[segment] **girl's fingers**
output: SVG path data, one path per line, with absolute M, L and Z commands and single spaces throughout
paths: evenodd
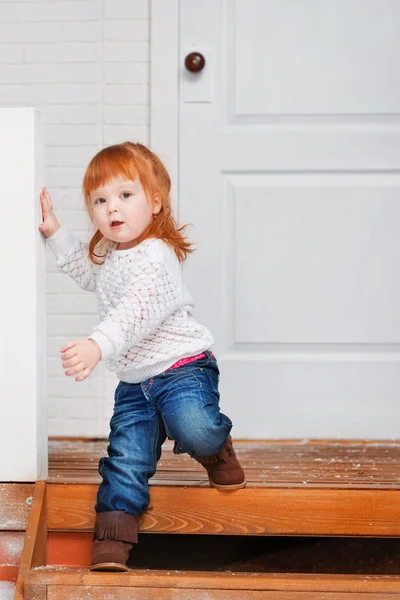
M 61 360 L 66 361 L 76 356 L 77 354 L 77 348 L 75 345 L 74 347 L 65 352 L 61 355 Z
M 79 373 L 84 372 L 84 366 L 83 362 L 80 362 L 74 367 L 65 372 L 65 375 L 68 376 L 75 375 Z
M 51 199 L 45 188 L 43 188 L 40 194 L 40 198 L 42 210 L 43 217 L 44 219 L 52 214 L 53 210 Z
M 85 368 L 80 375 L 76 378 L 75 377 L 75 381 L 79 382 L 84 380 L 89 376 L 91 372 L 90 368 Z
M 49 207 L 50 210 L 52 210 L 52 202 L 50 196 L 45 188 L 44 189 L 44 197 L 48 207 Z
M 77 345 L 76 344 L 73 340 L 72 342 L 68 343 L 61 348 L 60 351 L 61 352 L 65 352 L 70 349 Z
M 77 354 L 76 356 L 67 360 L 62 363 L 63 368 L 66 369 L 72 367 L 74 367 L 82 362 L 82 360 Z

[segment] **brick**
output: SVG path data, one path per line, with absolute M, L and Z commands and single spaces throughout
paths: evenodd
M 100 19 L 102 15 L 102 5 L 101 0 L 86 0 L 72 1 L 64 0 L 66 1 L 48 2 L 44 1 L 30 2 L 0 2 L 0 22 L 5 23 L 38 22 L 53 22 L 77 20 L 93 20 Z
M 101 129 L 99 125 L 49 125 L 44 128 L 45 143 L 51 146 L 53 145 L 58 146 L 63 143 L 65 146 L 69 146 L 93 144 L 101 144 Z
M 93 330 L 98 321 L 98 317 L 93 315 L 86 316 L 78 315 L 61 315 L 49 315 L 47 319 L 48 334 L 58 336 L 67 336 L 70 340 L 79 337 L 87 337 Z
M 38 106 L 45 110 L 46 105 L 65 103 L 68 99 L 68 104 L 96 103 L 100 103 L 102 99 L 102 85 L 98 82 L 88 83 L 82 82 L 78 84 L 71 83 L 67 85 L 63 83 L 55 85 L 46 84 L 25 86 L 25 91 L 26 103 Z
M 75 382 L 73 378 L 64 375 L 60 378 L 53 378 L 48 381 L 48 393 L 49 397 L 54 397 L 67 398 L 72 396 L 79 398 L 98 398 L 101 394 L 101 382 L 99 377 L 94 377 L 96 371 L 92 371 L 94 372 L 85 380 L 81 382 Z M 66 342 L 70 341 L 69 338 Z
M 89 294 L 81 295 L 61 295 L 49 294 L 47 298 L 47 313 L 50 315 L 64 314 L 75 315 L 90 315 L 97 318 L 97 308 L 96 299 L 94 294 L 88 295 Z
M 19 106 L 24 103 L 25 95 L 25 90 L 24 86 L 12 85 L 0 85 L 0 105 L 4 107 L 13 106 Z
M 106 85 L 104 88 L 104 103 L 107 105 L 124 105 L 128 104 L 137 106 L 142 105 L 148 106 L 150 100 L 149 96 L 150 92 L 148 84 L 136 85 L 126 85 L 123 84 L 119 85 Z
M 83 169 L 76 168 L 70 167 L 61 167 L 57 168 L 49 167 L 47 170 L 46 181 L 48 186 L 59 187 L 64 187 L 69 185 L 69 184 L 77 186 L 81 185 L 83 177 Z M 78 215 L 77 211 L 74 211 L 71 215 L 72 218 L 77 218 L 82 216 Z
M 131 42 L 105 42 L 104 47 L 104 53 L 105 61 L 109 63 L 112 62 L 122 63 L 127 62 L 144 62 L 148 63 L 150 58 L 149 53 L 149 43 L 146 41 L 138 41 L 134 42 L 130 41 Z
M 97 419 L 89 420 L 80 420 L 73 418 L 69 419 L 49 419 L 48 426 L 49 436 L 69 436 L 73 435 L 75 437 L 99 437 L 99 425 Z
M 61 294 L 65 294 L 66 296 L 71 295 L 88 295 L 92 296 L 96 295 L 92 292 L 79 288 L 75 282 L 71 278 L 65 274 L 60 273 L 61 280 L 60 284 L 61 288 Z M 89 235 L 88 238 L 89 240 Z
M 45 162 L 47 167 L 53 167 L 57 166 L 62 167 L 86 167 L 93 156 L 97 153 L 98 147 L 94 146 L 62 147 L 53 146 L 45 149 Z M 74 190 L 81 187 L 81 181 L 75 189 L 69 182 L 68 187 Z M 80 195 L 80 189 L 79 191 L 73 195 Z M 65 205 L 71 207 L 70 204 Z M 77 208 L 74 205 L 72 208 Z
M 108 19 L 149 19 L 149 0 L 105 0 L 105 17 Z
M 21 46 L 7 44 L 0 44 L 0 63 L 4 64 L 15 63 L 21 63 L 23 59 L 23 54 L 24 56 L 23 50 Z
M 104 144 L 109 145 L 125 142 L 123 141 L 130 141 L 142 143 L 146 145 L 148 144 L 149 134 L 149 130 L 147 126 L 137 126 L 133 125 L 129 126 L 117 125 L 104 125 Z
M 42 43 L 51 42 L 58 42 L 61 38 L 61 23 L 52 23 L 50 27 L 48 23 L 30 23 L 22 22 L 15 23 L 11 26 L 3 21 L 0 21 L 0 40 L 4 43 L 19 43 L 26 44 L 30 42 L 38 42 Z
M 88 63 L 101 60 L 102 52 L 102 47 L 101 42 L 94 43 L 90 42 L 86 43 L 69 43 L 47 44 L 30 44 L 25 50 L 25 63 L 63 63 L 86 62 Z M 0 58 L 1 56 L 1 48 L 0 50 Z
M 105 40 L 108 41 L 141 41 L 149 39 L 149 21 L 145 20 L 139 21 L 131 21 L 127 20 L 119 21 L 109 21 L 104 22 Z
M 59 105 L 47 106 L 44 111 L 44 120 L 46 124 L 97 124 L 101 120 L 102 114 L 102 109 L 101 105 L 86 104 L 88 105 Z
M 102 68 L 100 64 L 92 63 L 70 63 L 53 65 L 43 64 L 27 65 L 23 64 L 13 65 L 4 65 L 0 71 L 0 84 L 14 84 L 22 81 L 25 83 L 43 83 L 64 84 L 67 82 L 76 83 L 81 82 L 85 83 L 90 82 L 96 82 L 100 80 L 102 76 Z M 141 65 L 136 66 L 141 68 Z
M 83 194 L 81 188 L 78 189 L 70 188 L 69 189 L 63 190 L 61 202 L 61 205 L 64 210 L 84 210 L 84 201 Z M 93 155 L 96 153 L 94 151 Z
M 105 82 L 113 84 L 120 84 L 122 83 L 131 84 L 135 83 L 144 84 L 148 83 L 149 79 L 149 65 L 142 63 L 126 63 L 122 64 L 116 63 L 105 64 L 104 72 L 105 76 Z
M 64 23 L 60 25 L 60 34 L 58 39 L 65 41 L 81 41 L 85 42 L 94 41 L 102 41 L 102 22 L 100 21 L 80 22 L 76 21 Z
M 70 230 L 77 229 L 85 231 L 89 231 L 90 223 L 89 218 L 87 214 L 84 210 L 78 211 L 80 210 L 75 211 L 70 210 L 66 211 L 58 211 L 57 215 L 62 223 L 66 227 Z
M 148 116 L 149 111 L 147 106 L 105 106 L 104 111 L 104 123 L 108 125 L 111 124 L 140 125 L 148 122 L 149 117 Z
M 46 285 L 47 297 L 49 298 L 51 293 L 52 294 L 56 295 L 60 292 L 61 282 L 60 278 L 58 274 L 47 274 L 46 281 Z

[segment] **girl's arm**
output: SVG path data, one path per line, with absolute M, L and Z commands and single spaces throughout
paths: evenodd
M 108 313 L 107 317 L 96 327 L 94 333 L 88 337 L 95 341 L 101 349 L 103 359 L 121 354 L 134 345 L 140 340 L 148 336 L 173 312 L 179 307 L 179 294 L 171 276 L 161 262 L 142 262 L 135 270 L 122 298 L 116 307 Z
M 40 197 L 41 205 L 42 209 L 43 223 L 39 225 L 39 229 L 47 240 L 47 244 L 56 256 L 58 268 L 72 277 L 80 288 L 91 291 L 95 291 L 96 287 L 96 275 L 88 255 L 87 245 L 84 244 L 61 226 L 54 213 L 51 199 L 46 189 L 43 187 Z

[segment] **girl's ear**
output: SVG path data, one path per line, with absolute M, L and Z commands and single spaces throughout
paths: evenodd
M 160 194 L 156 193 L 154 197 L 153 208 L 153 214 L 155 215 L 160 213 L 162 206 L 162 202 Z

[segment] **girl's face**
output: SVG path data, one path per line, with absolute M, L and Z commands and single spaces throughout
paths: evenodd
M 92 191 L 90 197 L 93 213 L 93 219 L 97 227 L 106 239 L 119 243 L 118 248 L 122 250 L 134 246 L 136 240 L 152 222 L 154 214 L 158 214 L 161 208 L 161 202 L 155 197 L 153 206 L 147 197 L 138 176 L 133 180 L 119 179 Z

